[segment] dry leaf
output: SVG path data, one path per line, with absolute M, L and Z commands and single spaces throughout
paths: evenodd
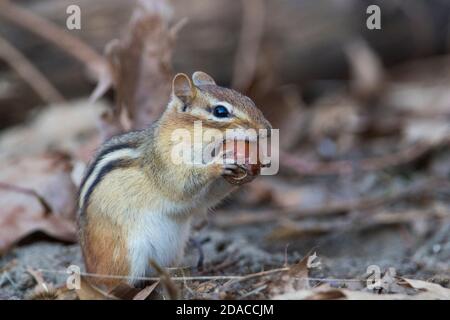
M 406 125 L 403 130 L 404 132 L 404 138 L 406 142 L 411 143 L 418 143 L 437 144 L 441 143 L 450 137 L 450 125 L 448 120 L 444 118 L 442 119 L 438 118 L 436 119 L 412 119 L 407 121 Z
M 109 295 L 111 295 L 121 300 L 130 300 L 134 298 L 141 290 L 126 283 L 121 283 L 118 285 L 113 289 L 109 291 Z
M 173 300 L 175 300 L 179 299 L 180 295 L 180 291 L 178 287 L 173 281 L 171 278 L 170 274 L 163 268 L 157 264 L 154 260 L 151 260 L 150 263 L 151 266 L 156 272 L 160 278 L 160 282 L 162 285 L 167 295 L 168 299 Z
M 109 292 L 109 294 L 119 299 L 124 300 L 146 300 L 158 285 L 160 281 L 157 281 L 147 286 L 143 290 L 129 285 L 125 283 L 122 283 Z
M 77 300 L 78 298 L 78 294 L 77 296 L 76 290 L 70 289 L 68 289 L 65 283 L 58 287 L 57 290 L 57 294 L 56 292 L 57 298 L 55 299 L 60 300 Z
M 77 153 L 79 149 L 85 147 L 88 139 L 96 135 L 96 122 L 99 114 L 102 109 L 106 109 L 107 105 L 103 102 L 98 102 L 94 104 L 90 104 L 83 100 L 50 106 L 41 112 L 30 122 L 25 125 L 15 126 L 2 132 L 0 136 L 0 155 L 2 160 L 9 156 L 18 156 L 34 154 L 41 154 L 53 150 L 60 150 L 72 154 Z
M 158 285 L 160 281 L 156 281 L 156 282 L 142 289 L 137 288 L 129 285 L 125 283 L 121 283 L 113 289 L 108 292 L 104 291 L 103 289 L 92 284 L 85 278 L 81 277 L 80 288 L 76 292 L 80 300 L 146 300 Z
M 345 297 L 342 291 L 337 289 L 327 290 L 329 291 L 306 290 L 300 290 L 293 292 L 277 295 L 272 298 L 274 300 L 322 300 L 341 299 Z
M 433 84 L 425 84 L 421 81 L 395 82 L 390 84 L 386 89 L 383 104 L 391 107 L 404 113 L 409 113 L 420 116 L 440 115 L 444 117 L 449 111 L 450 94 L 448 91 L 448 79 L 441 84 L 433 80 Z
M 67 158 L 60 154 L 24 157 L 17 159 L 10 159 L 0 164 L 0 205 L 2 209 L 0 213 L 0 250 L 5 250 L 15 242 L 36 231 L 41 231 L 53 237 L 66 241 L 75 241 L 75 227 L 74 222 L 76 189 L 70 178 L 71 167 Z
M 171 14 L 171 6 L 168 1 L 139 0 L 134 10 L 127 30 L 123 33 L 123 37 L 108 44 L 106 52 L 110 65 L 111 75 L 104 78 L 92 96 L 96 98 L 106 91 L 110 83 L 115 87 L 117 100 L 115 108 L 105 113 L 101 120 L 102 137 L 106 138 L 113 133 L 117 133 L 125 130 L 122 119 L 125 112 L 129 118 L 133 129 L 145 128 L 159 117 L 166 105 L 170 94 L 172 49 L 174 44 L 174 36 L 179 25 L 172 32 L 169 27 L 169 21 Z
M 49 284 L 45 282 L 41 273 L 31 268 L 27 268 L 27 272 L 32 275 L 37 284 L 33 291 L 29 296 L 28 298 L 31 300 L 54 300 L 58 299 L 58 293 L 57 291 L 52 284 Z
M 38 271 L 31 268 L 27 268 L 27 272 L 31 274 L 37 284 L 33 291 L 29 294 L 27 298 L 31 300 L 76 300 L 77 296 L 74 290 L 68 289 L 65 283 L 57 287 L 52 284 L 45 282 L 41 272 Z
M 146 300 L 156 288 L 159 285 L 160 281 L 156 281 L 156 282 L 148 286 L 143 289 L 133 297 L 133 300 Z
M 351 84 L 353 93 L 356 96 L 364 99 L 372 97 L 380 92 L 384 83 L 384 73 L 381 60 L 377 55 L 374 50 L 370 47 L 366 41 L 360 39 L 349 44 L 345 48 L 345 52 L 348 58 L 351 68 L 352 76 L 352 80 Z
M 350 290 L 333 288 L 326 284 L 310 290 L 300 290 L 280 295 L 275 296 L 271 299 L 278 300 L 334 300 L 338 299 L 353 300 L 396 300 L 409 299 L 410 297 L 406 295 L 396 294 L 379 294 L 362 291 L 352 291 Z
M 307 255 L 296 264 L 290 266 L 288 271 L 280 273 L 280 274 L 272 278 L 268 287 L 271 295 L 277 295 L 295 292 L 301 290 L 310 289 L 309 279 L 309 275 L 308 264 L 309 255 Z
M 424 299 L 437 299 L 450 300 L 450 289 L 441 286 L 437 284 L 420 280 L 416 280 L 412 279 L 402 278 L 405 282 L 413 288 L 426 291 L 417 295 L 418 297 L 422 297 Z
M 80 300 L 117 300 L 117 297 L 114 296 L 91 284 L 85 277 L 81 276 L 80 279 L 80 289 L 77 289 L 76 292 Z
M 280 300 L 321 300 L 336 299 L 359 300 L 409 300 L 450 299 L 450 289 L 445 288 L 437 284 L 432 283 L 420 280 L 416 280 L 403 278 L 402 280 L 403 284 L 407 283 L 410 287 L 423 291 L 415 295 L 399 294 L 380 294 L 364 291 L 355 291 L 344 289 L 333 288 L 326 284 L 310 290 L 299 290 L 282 294 L 276 295 L 271 299 Z

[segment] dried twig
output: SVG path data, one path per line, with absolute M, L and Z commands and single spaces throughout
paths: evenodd
M 306 225 L 302 223 L 297 223 L 289 219 L 282 220 L 279 226 L 273 229 L 267 237 L 268 240 L 284 240 L 297 238 L 310 235 L 321 235 L 338 232 L 339 234 L 352 231 L 362 231 L 379 227 L 397 225 L 405 225 L 413 223 L 425 217 L 429 218 L 448 219 L 449 216 L 438 212 L 418 210 L 407 210 L 393 214 L 389 212 L 376 213 L 367 217 L 358 216 L 356 219 L 350 219 L 334 221 L 320 222 L 310 225 Z
M 171 58 L 175 35 L 185 22 L 184 19 L 172 29 L 169 28 L 168 13 L 171 9 L 169 2 L 165 0 L 139 0 L 133 12 L 127 31 L 119 40 L 114 40 L 106 47 L 106 54 L 111 70 L 110 78 L 103 78 L 93 97 L 97 97 L 104 93 L 110 85 L 114 86 L 116 93 L 116 105 L 114 109 L 108 111 L 101 119 L 100 130 L 103 137 L 108 138 L 112 134 L 116 134 L 124 131 L 123 120 L 125 115 L 131 129 L 141 129 L 147 127 L 161 115 L 167 103 L 170 92 L 171 64 Z
M 12 69 L 14 69 L 21 78 L 46 102 L 51 103 L 61 102 L 65 100 L 62 95 L 34 65 L 18 50 L 10 43 L 7 40 L 0 37 L 0 59 L 4 60 Z
M 359 211 L 366 210 L 383 205 L 413 197 L 424 196 L 428 195 L 441 186 L 448 187 L 448 182 L 440 180 L 433 180 L 385 195 L 366 197 L 353 200 L 328 204 L 324 206 L 315 208 L 308 208 L 302 209 L 297 207 L 293 208 L 279 208 L 262 210 L 255 213 L 250 213 L 246 211 L 235 212 L 232 216 L 228 213 L 221 215 L 218 211 L 214 216 L 214 224 L 222 228 L 234 227 L 238 225 L 246 225 L 260 223 L 266 223 L 278 221 L 283 218 L 297 219 L 309 217 L 326 216 L 328 215 L 343 214 L 353 211 Z
M 86 65 L 93 75 L 100 78 L 103 73 L 108 72 L 105 60 L 94 50 L 82 41 L 66 32 L 56 25 L 48 20 L 35 14 L 29 10 L 16 5 L 8 0 L 0 0 L 0 16 L 20 26 L 29 31 L 34 33 L 52 43 L 56 46 L 62 49 L 68 54 Z
M 345 160 L 329 162 L 307 162 L 292 154 L 284 152 L 280 152 L 280 164 L 285 167 L 295 172 L 300 175 L 308 176 L 327 175 L 352 174 L 358 171 L 376 171 L 403 165 L 408 164 L 426 155 L 442 146 L 448 146 L 450 143 L 450 139 L 447 139 L 437 144 L 430 144 L 420 143 L 409 146 L 395 153 L 388 154 L 383 156 L 353 161 L 349 160 Z
M 257 65 L 258 55 L 261 41 L 264 30 L 265 12 L 265 5 L 263 0 L 243 0 L 241 3 L 243 8 L 242 29 L 234 63 L 234 67 L 232 83 L 233 87 L 241 91 L 247 91 L 253 81 Z
M 226 283 L 223 287 L 228 287 L 235 284 L 239 282 L 247 281 L 252 279 L 264 276 L 271 275 L 276 273 L 285 272 L 290 270 L 290 267 L 281 267 L 283 268 L 278 268 L 264 271 L 258 272 L 243 276 L 237 277 L 236 279 L 232 279 Z

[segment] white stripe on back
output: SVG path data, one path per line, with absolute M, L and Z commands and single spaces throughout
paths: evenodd
M 102 160 L 96 164 L 94 169 L 85 182 L 80 193 L 79 203 L 79 207 L 82 208 L 84 204 L 86 194 L 91 186 L 97 178 L 103 167 L 114 161 L 123 159 L 136 158 L 141 154 L 135 149 L 125 148 L 127 149 L 120 149 L 103 155 Z

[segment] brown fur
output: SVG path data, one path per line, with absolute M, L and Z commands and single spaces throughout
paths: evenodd
M 126 242 L 128 232 L 126 219 L 129 218 L 126 214 L 128 208 L 144 208 L 147 204 L 141 194 L 146 192 L 148 185 L 146 176 L 140 171 L 137 162 L 132 167 L 129 161 L 126 167 L 113 170 L 98 183 L 84 214 L 80 218 L 80 239 L 87 272 L 108 275 L 128 276 L 129 272 L 129 265 Z M 122 281 L 121 280 L 104 278 L 88 278 L 94 285 L 102 285 L 110 289 Z
M 126 234 L 126 230 L 121 226 L 107 218 L 97 215 L 89 215 L 86 222 L 81 237 L 82 249 L 87 272 L 103 275 L 114 275 L 127 276 L 129 273 L 129 265 L 127 259 L 127 250 L 124 238 Z M 96 277 L 88 277 L 89 282 L 97 286 L 101 286 L 111 290 L 124 280 L 119 279 Z
M 245 128 L 262 129 L 271 129 L 271 125 L 265 118 L 261 111 L 256 106 L 252 100 L 236 91 L 231 89 L 213 85 L 205 85 L 198 87 L 201 92 L 208 98 L 214 98 L 221 101 L 225 101 L 229 103 L 246 115 L 244 119 L 236 118 L 233 127 L 237 127 L 241 126 Z

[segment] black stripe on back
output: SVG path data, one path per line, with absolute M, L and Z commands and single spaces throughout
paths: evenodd
M 104 149 L 97 156 L 95 160 L 89 167 L 80 185 L 79 190 L 79 195 L 81 194 L 81 190 L 82 190 L 88 178 L 92 173 L 99 162 L 100 161 L 108 154 L 115 151 L 128 148 L 132 148 L 133 146 L 127 143 L 123 143 L 121 144 L 117 144 Z
M 89 198 L 97 184 L 99 184 L 103 178 L 107 174 L 115 169 L 127 167 L 132 163 L 132 160 L 128 159 L 117 159 L 106 164 L 100 171 L 96 178 L 90 186 L 85 195 L 83 205 L 82 203 L 81 214 L 83 214 L 84 213 L 88 203 L 89 203 Z

